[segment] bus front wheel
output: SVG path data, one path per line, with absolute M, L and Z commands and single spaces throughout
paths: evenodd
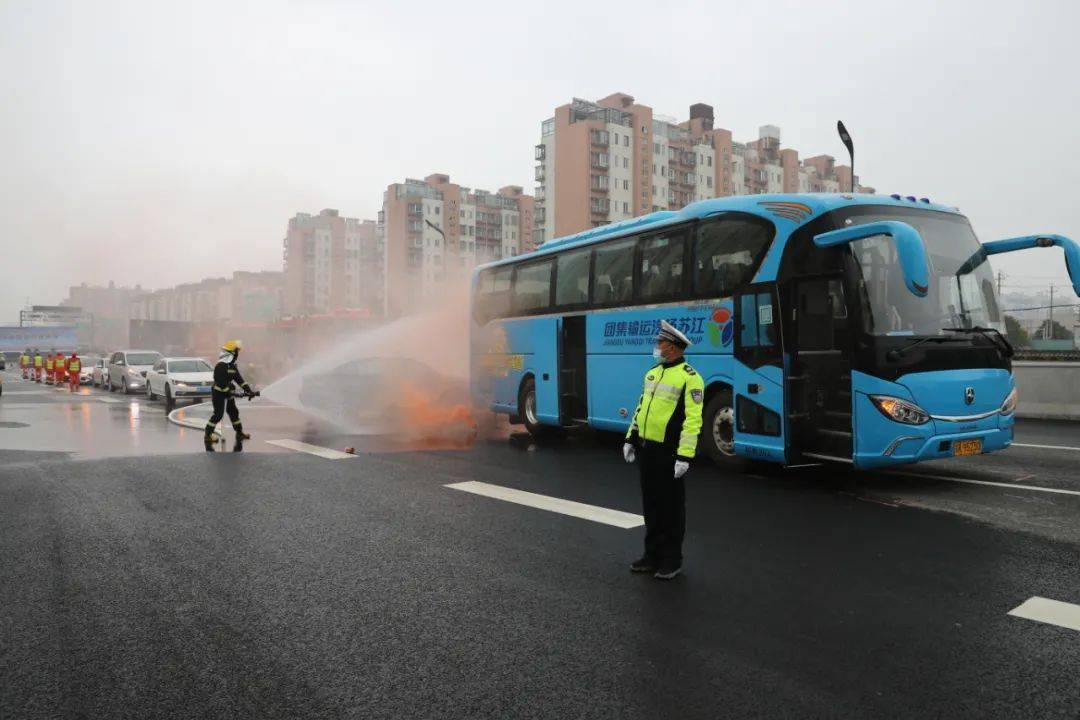
M 733 393 L 731 387 L 723 386 L 711 396 L 703 411 L 703 425 L 701 435 L 701 444 L 706 452 L 717 464 L 725 465 L 734 461 L 736 457 L 734 446 L 735 415 L 733 404 Z
M 519 393 L 518 402 L 518 414 L 529 433 L 535 437 L 543 434 L 545 427 L 539 423 L 536 407 L 536 392 L 535 379 L 530 376 L 522 383 Z

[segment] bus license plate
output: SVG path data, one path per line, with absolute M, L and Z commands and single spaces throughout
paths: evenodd
M 981 439 L 960 440 L 954 443 L 954 456 L 967 456 L 980 454 L 982 449 L 982 443 Z

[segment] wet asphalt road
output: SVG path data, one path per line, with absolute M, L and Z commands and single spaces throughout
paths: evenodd
M 1006 615 L 1032 595 L 1080 604 L 1080 496 L 1028 489 L 1080 490 L 1077 461 L 1080 433 L 1068 424 L 1020 422 L 1016 442 L 1054 448 L 1015 447 L 1000 455 L 920 465 L 899 473 L 851 473 L 819 468 L 757 476 L 696 465 L 688 482 L 687 574 L 669 585 L 625 572 L 639 550 L 642 528 L 625 529 L 450 489 L 447 484 L 478 481 L 632 513 L 639 512 L 635 472 L 620 463 L 618 437 L 588 434 L 538 445 L 517 435 L 486 440 L 470 450 L 384 451 L 381 443 L 341 435 L 279 407 L 242 404 L 245 423 L 256 435 L 243 454 L 202 452 L 199 432 L 167 423 L 161 404 L 90 390 L 77 396 L 12 381 L 8 373 L 0 408 L 0 717 L 1064 717 L 1080 717 L 1080 632 Z M 290 438 L 326 448 L 357 447 L 361 454 L 337 461 L 265 443 Z M 955 482 L 947 478 L 1003 483 L 1006 487 Z

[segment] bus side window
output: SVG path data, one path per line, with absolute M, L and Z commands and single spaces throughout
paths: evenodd
M 544 260 L 539 262 L 517 265 L 513 286 L 513 310 L 517 313 L 530 313 L 548 308 L 550 304 L 552 269 L 552 260 Z
M 510 311 L 510 290 L 512 267 L 501 267 L 483 271 L 478 278 L 475 309 L 476 319 L 481 322 L 485 322 L 509 315 Z
M 590 251 L 585 249 L 580 251 L 560 254 L 557 258 L 556 289 L 556 305 L 560 307 L 581 305 L 588 302 Z
M 600 245 L 595 252 L 593 294 L 592 302 L 597 304 L 626 303 L 631 302 L 633 295 L 633 270 L 635 239 Z
M 727 297 L 752 280 L 753 274 L 773 239 L 774 229 L 767 221 L 749 216 L 732 215 L 705 222 L 697 230 L 694 240 L 694 260 L 693 293 L 695 297 Z
M 685 231 L 677 231 L 645 238 L 641 242 L 641 269 L 639 289 L 639 299 L 647 301 L 668 299 L 683 293 L 683 270 L 685 263 Z

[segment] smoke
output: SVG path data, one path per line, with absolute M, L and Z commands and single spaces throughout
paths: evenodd
M 469 404 L 469 346 L 466 290 L 456 289 L 446 292 L 430 311 L 396 320 L 336 341 L 315 358 L 263 389 L 262 394 L 270 400 L 314 416 L 347 433 L 381 438 L 384 449 L 469 447 L 478 435 L 477 412 Z

